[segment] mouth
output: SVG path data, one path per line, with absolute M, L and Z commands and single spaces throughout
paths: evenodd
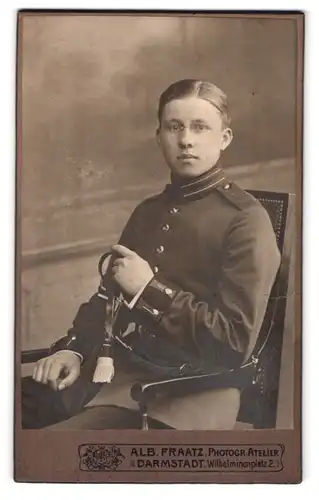
M 198 159 L 200 158 L 196 156 L 191 154 L 184 153 L 180 155 L 176 158 L 179 160 L 187 160 L 194 159 Z

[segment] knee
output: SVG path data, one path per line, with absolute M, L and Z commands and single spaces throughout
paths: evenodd
M 234 428 L 239 410 L 240 404 L 240 390 L 231 388 L 229 389 L 212 390 L 176 398 L 165 399 L 154 404 L 150 410 L 149 415 L 179 430 L 229 430 Z
M 233 388 L 228 388 L 215 391 L 211 398 L 208 399 L 207 403 L 208 425 L 209 425 L 208 429 L 217 430 L 230 430 L 234 428 L 239 410 L 240 406 L 240 390 Z
M 41 384 L 32 379 L 32 377 L 26 377 L 21 380 L 21 406 L 22 428 L 41 428 L 63 418 L 65 414 L 62 402 L 61 395 L 46 385 Z
M 22 418 L 24 428 L 35 428 L 44 427 L 68 419 L 81 411 L 84 407 L 97 393 L 100 389 L 100 384 L 93 384 L 80 377 L 69 387 L 61 391 L 55 391 L 50 386 L 38 383 L 30 377 L 24 377 L 21 382 L 21 396 Z

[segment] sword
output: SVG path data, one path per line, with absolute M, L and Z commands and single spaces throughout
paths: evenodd
M 120 297 L 116 296 L 111 288 L 107 289 L 104 285 L 104 280 L 105 276 L 103 272 L 103 266 L 106 260 L 111 257 L 112 253 L 110 252 L 106 252 L 101 257 L 98 264 L 98 269 L 101 279 L 99 289 L 97 294 L 101 299 L 105 301 L 104 340 L 98 357 L 93 379 L 93 383 L 110 383 L 114 376 L 114 363 L 112 353 L 113 330 L 121 304 L 124 300 Z

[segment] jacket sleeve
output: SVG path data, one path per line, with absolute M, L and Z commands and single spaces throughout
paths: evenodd
M 96 293 L 86 302 L 81 304 L 71 327 L 68 331 L 66 336 L 58 341 L 56 347 L 53 344 L 53 352 L 67 350 L 74 352 L 79 355 L 85 361 L 96 349 L 96 351 L 101 347 L 104 340 L 104 329 L 105 307 L 104 300 L 99 297 Z
M 231 224 L 224 239 L 223 261 L 216 294 L 209 304 L 187 290 L 183 290 L 174 283 L 170 282 L 160 271 L 149 283 L 135 307 L 137 314 L 142 315 L 150 322 L 155 322 L 180 345 L 196 345 L 199 352 L 204 355 L 233 352 L 242 354 L 241 359 L 246 355 L 249 345 L 255 342 L 264 316 L 268 300 L 280 263 L 280 254 L 277 246 L 274 232 L 267 212 L 259 205 L 240 211 Z

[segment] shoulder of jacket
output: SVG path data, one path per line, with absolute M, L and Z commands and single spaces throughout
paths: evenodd
M 226 180 L 216 187 L 217 192 L 228 202 L 237 208 L 237 209 L 242 210 L 246 209 L 250 207 L 255 207 L 260 205 L 257 199 L 249 193 L 241 188 L 235 183 L 226 179 Z
M 137 208 L 141 208 L 149 205 L 159 200 L 163 197 L 163 192 L 161 192 L 149 196 L 143 200 L 138 204 Z
M 160 194 L 155 194 L 148 197 L 138 203 L 133 210 L 129 219 L 128 223 L 132 224 L 131 223 L 141 216 L 143 217 L 144 216 L 146 211 L 152 206 L 152 203 L 154 203 L 162 197 L 162 193 L 158 193 Z

